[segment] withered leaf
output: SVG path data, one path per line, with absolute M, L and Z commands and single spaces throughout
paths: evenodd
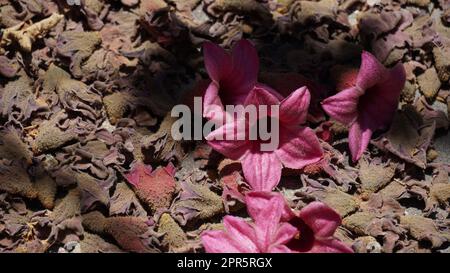
M 179 222 L 183 225 L 190 221 L 203 220 L 207 220 L 214 216 L 224 212 L 224 208 L 222 198 L 210 190 L 207 186 L 199 184 L 195 184 L 191 182 L 183 181 L 181 185 L 182 190 L 177 201 L 175 203 L 172 209 L 174 215 Z
M 161 242 L 162 246 L 166 248 L 167 250 L 172 251 L 178 248 L 184 247 L 187 241 L 187 237 L 185 233 L 175 220 L 167 213 L 165 213 L 160 216 L 158 227 L 158 232 L 164 234 Z
M 58 53 L 62 56 L 71 58 L 70 70 L 75 78 L 80 78 L 83 76 L 81 66 L 85 60 L 89 57 L 101 42 L 101 35 L 97 32 L 90 32 L 70 31 L 66 31 L 61 34 L 58 38 L 57 46 L 56 48 Z
M 375 192 L 390 182 L 394 175 L 396 170 L 397 165 L 393 163 L 383 162 L 379 159 L 375 159 L 369 162 L 365 157 L 360 163 L 359 177 L 361 181 L 361 187 L 363 191 L 368 192 Z
M 380 148 L 388 151 L 406 161 L 414 164 L 421 168 L 425 168 L 427 163 L 426 152 L 429 146 L 435 131 L 435 123 L 429 124 L 425 124 L 419 113 L 410 105 L 405 105 L 402 110 L 395 115 L 393 122 L 389 131 L 377 139 L 372 142 Z

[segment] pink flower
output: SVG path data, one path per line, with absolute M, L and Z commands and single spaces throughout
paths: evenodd
M 333 235 L 341 223 L 341 219 L 338 213 L 324 204 L 316 201 L 309 204 L 305 207 L 295 216 L 288 222 L 298 228 L 298 233 L 287 245 L 293 252 L 308 253 L 352 253 L 353 250 L 337 239 Z
M 229 216 L 224 217 L 224 224 L 225 230 L 207 231 L 202 234 L 201 238 L 206 251 L 212 253 L 252 253 L 281 252 L 285 253 L 296 252 L 354 252 L 348 247 L 332 236 L 341 222 L 339 215 L 334 210 L 319 202 L 313 202 L 300 211 L 297 216 L 286 203 L 282 195 L 278 193 L 262 192 L 252 192 L 247 194 L 245 199 L 248 213 L 254 222 L 248 222 L 241 218 Z
M 398 101 L 406 79 L 405 71 L 401 62 L 391 69 L 385 68 L 374 56 L 367 52 L 363 52 L 361 66 L 353 86 L 344 90 L 333 96 L 326 99 L 322 102 L 323 107 L 327 114 L 336 120 L 346 125 L 350 126 L 349 135 L 349 146 L 353 161 L 359 160 L 363 153 L 367 148 L 373 132 L 380 129 L 387 129 L 391 122 L 398 105 Z
M 248 222 L 242 218 L 230 216 L 225 216 L 223 222 L 225 230 L 207 231 L 202 233 L 201 239 L 207 253 L 276 253 L 274 252 L 288 253 L 291 251 L 285 246 L 298 232 L 296 228 L 286 222 L 291 215 L 287 213 L 290 209 L 285 202 L 283 197 L 279 194 L 261 192 L 259 193 L 255 192 L 246 196 L 247 209 L 249 214 L 252 218 L 254 222 Z
M 234 105 L 243 104 L 249 93 L 256 86 L 262 87 L 263 85 L 257 82 L 259 66 L 259 61 L 257 52 L 253 45 L 247 40 L 239 40 L 230 53 L 213 43 L 209 42 L 205 42 L 203 46 L 205 66 L 208 73 L 212 81 L 209 85 L 204 95 L 204 107 L 203 114 L 205 118 L 222 120 L 224 117 L 224 105 Z M 280 99 L 283 97 L 269 87 L 263 86 Z
M 261 151 L 262 140 L 249 140 L 248 128 L 254 128 L 258 124 L 254 124 L 245 117 L 239 117 L 211 132 L 206 138 L 209 144 L 217 151 L 234 160 L 240 160 L 246 180 L 255 191 L 270 191 L 280 182 L 282 166 L 294 169 L 301 169 L 307 165 L 317 162 L 322 158 L 323 152 L 318 139 L 314 132 L 309 128 L 299 126 L 306 121 L 310 99 L 310 94 L 306 87 L 300 88 L 281 101 L 272 93 L 261 87 L 256 87 L 250 92 L 243 106 L 254 105 L 258 108 L 262 105 L 270 106 L 274 105 L 279 106 L 279 114 L 275 116 L 269 112 L 269 116 L 258 116 L 258 123 L 267 122 L 267 118 L 276 119 L 279 125 L 279 145 L 271 151 Z M 247 134 L 244 140 L 238 140 L 241 133 Z M 234 135 L 234 139 L 230 140 L 224 136 Z M 245 126 L 245 131 L 241 129 Z

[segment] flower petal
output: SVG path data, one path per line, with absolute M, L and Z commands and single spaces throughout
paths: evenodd
M 203 97 L 203 117 L 209 120 L 216 122 L 223 122 L 225 113 L 225 109 L 219 96 L 219 87 L 217 83 L 213 81 L 209 85 Z
M 367 148 L 369 144 L 373 132 L 367 125 L 367 121 L 364 114 L 361 118 L 360 116 L 355 123 L 350 127 L 348 140 L 349 142 L 349 146 L 352 157 L 352 159 L 354 162 L 360 159 L 363 153 Z
M 309 90 L 305 87 L 301 87 L 288 96 L 288 97 L 281 101 L 280 108 L 280 121 L 287 124 L 298 125 L 305 123 L 308 114 L 308 110 L 311 98 Z
M 256 105 L 254 106 L 267 105 L 269 106 L 274 105 L 278 105 L 280 102 L 276 95 L 271 92 L 265 88 L 261 85 L 258 85 L 251 90 L 247 97 L 245 101 L 245 105 Z
M 222 80 L 229 77 L 229 76 L 232 71 L 233 66 L 232 65 L 232 59 L 230 55 L 223 49 L 217 45 L 213 43 L 209 42 L 205 42 L 203 45 L 204 60 L 206 69 L 210 78 L 214 81 L 218 83 Z
M 367 90 L 365 94 L 361 98 L 359 103 L 360 115 L 364 115 L 364 118 L 367 122 L 367 126 L 373 131 L 380 129 L 387 129 L 392 121 L 394 114 L 398 107 L 398 102 L 406 80 L 406 74 L 402 64 L 400 63 L 390 70 L 389 69 L 388 77 L 385 81 L 377 84 L 373 87 Z
M 248 214 L 257 222 L 266 221 L 267 217 L 264 212 L 263 212 L 265 208 L 275 208 L 280 209 L 281 213 L 280 214 L 280 221 L 288 221 L 295 216 L 291 209 L 286 202 L 283 196 L 279 193 L 263 191 L 253 191 L 246 194 L 245 199 L 245 203 L 247 207 Z
M 292 253 L 294 252 L 287 247 L 288 246 L 282 245 L 278 245 L 271 247 L 270 252 L 271 253 Z
M 287 223 L 280 224 L 283 220 L 285 221 L 294 216 L 290 208 L 281 194 L 269 192 L 251 192 L 247 194 L 245 199 L 249 215 L 251 216 L 255 223 L 255 230 L 259 249 L 265 252 L 270 252 L 271 247 L 276 245 L 285 244 L 293 238 L 298 232 L 295 227 Z
M 272 245 L 275 246 L 280 245 L 284 245 L 287 243 L 298 234 L 298 229 L 290 224 L 288 223 L 282 223 L 278 228 L 276 235 L 272 240 Z
M 353 253 L 354 251 L 349 247 L 342 242 L 338 240 L 333 238 L 334 239 L 327 239 L 315 240 L 313 247 L 307 252 L 309 253 Z
M 316 238 L 320 237 L 324 238 L 333 236 L 334 232 L 341 223 L 341 219 L 338 213 L 323 203 L 315 201 L 309 204 L 299 211 L 299 216 L 303 221 L 313 232 Z
M 201 240 L 206 252 L 209 253 L 238 253 L 243 252 L 239 245 L 235 246 L 235 244 L 231 238 L 223 231 L 204 231 L 201 236 Z
M 249 139 L 245 135 L 246 129 L 245 131 L 246 121 L 243 119 L 235 119 L 233 122 L 229 122 L 215 130 L 209 134 L 205 137 L 211 147 L 215 150 L 222 154 L 231 159 L 236 160 L 240 159 L 251 147 L 251 143 L 245 139 Z
M 320 145 L 320 143 L 316 135 L 312 129 L 305 127 L 295 128 L 287 128 L 283 126 L 280 126 L 280 143 L 279 147 L 275 152 L 278 157 L 285 167 L 296 169 L 301 169 L 306 166 L 318 162 L 323 157 L 323 151 Z
M 358 111 L 358 103 L 361 93 L 359 89 L 355 87 L 353 87 L 344 90 L 331 97 L 328 98 L 322 101 L 322 106 L 325 111 L 329 116 L 338 121 L 344 124 L 348 125 L 352 123 L 357 117 Z
M 231 216 L 225 216 L 223 222 L 225 229 L 224 231 L 204 231 L 201 236 L 202 242 L 205 248 L 206 252 L 211 253 L 257 253 L 259 250 L 254 242 L 255 242 L 255 234 L 252 226 L 243 220 L 243 219 Z
M 240 248 L 241 252 L 246 253 L 255 253 L 260 251 L 255 243 L 256 239 L 255 232 L 253 226 L 251 225 L 241 218 L 230 216 L 228 215 L 224 217 L 223 224 L 228 236 L 233 239 L 234 243 L 237 248 Z
M 231 56 L 232 60 L 232 71 L 228 80 L 233 83 L 230 85 L 237 87 L 243 87 L 248 90 L 256 84 L 257 80 L 258 73 L 259 67 L 259 60 L 257 52 L 254 46 L 247 40 L 243 39 L 236 43 L 233 48 Z
M 275 186 L 279 183 L 281 176 L 281 172 L 282 166 L 280 161 L 274 153 L 262 152 L 251 150 L 245 154 L 242 159 L 242 165 L 245 178 L 252 188 L 252 190 L 259 191 L 272 191 Z
M 375 85 L 386 80 L 388 70 L 377 60 L 375 56 L 368 52 L 364 51 L 362 54 L 362 60 L 359 72 L 357 78 L 356 82 L 356 86 L 364 90 L 374 86 Z

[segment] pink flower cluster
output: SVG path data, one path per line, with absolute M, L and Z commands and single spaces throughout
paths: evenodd
M 203 232 L 202 240 L 207 252 L 351 252 L 353 251 L 332 236 L 342 220 L 334 210 L 319 202 L 313 202 L 296 213 L 289 208 L 281 194 L 270 192 L 280 183 L 282 168 L 301 169 L 322 160 L 324 154 L 315 132 L 310 128 L 303 126 L 306 122 L 311 96 L 307 87 L 300 87 L 285 98 L 270 87 L 258 82 L 259 59 L 256 50 L 248 40 L 240 40 L 230 53 L 209 42 L 204 44 L 204 56 L 206 68 L 211 80 L 204 96 L 204 117 L 210 120 L 221 119 L 226 115 L 224 105 L 256 105 L 279 106 L 279 115 L 258 118 L 277 118 L 279 123 L 280 139 L 278 148 L 269 152 L 260 150 L 260 140 L 217 140 L 219 136 L 229 133 L 238 135 L 242 124 L 247 128 L 253 126 L 246 118 L 234 118 L 209 134 L 206 139 L 214 149 L 229 158 L 240 161 L 245 178 L 252 190 L 244 197 L 248 213 L 254 221 L 248 222 L 241 218 L 230 216 L 224 218 L 224 230 Z M 385 68 L 374 56 L 367 52 L 363 52 L 360 71 L 352 77 L 354 82 L 348 83 L 349 87 L 322 101 L 322 107 L 330 117 L 349 126 L 349 146 L 353 161 L 357 161 L 367 148 L 373 132 L 388 127 L 397 108 L 399 96 L 405 81 L 405 72 L 401 63 L 390 69 Z

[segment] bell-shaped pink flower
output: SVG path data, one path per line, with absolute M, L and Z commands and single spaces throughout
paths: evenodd
M 300 211 L 298 215 L 293 212 L 287 204 L 281 194 L 270 192 L 251 192 L 246 195 L 245 199 L 247 210 L 253 221 L 247 221 L 241 218 L 229 216 L 224 217 L 224 230 L 209 231 L 203 232 L 201 239 L 206 251 L 210 253 L 256 253 L 279 252 L 285 253 L 300 252 L 352 252 L 352 250 L 341 242 L 333 237 L 334 232 L 341 222 L 339 215 L 334 210 L 319 202 L 313 202 Z
M 315 201 L 309 204 L 301 210 L 298 214 L 291 218 L 289 223 L 298 229 L 298 233 L 287 245 L 293 252 L 308 253 L 353 253 L 352 249 L 334 237 L 334 233 L 341 223 L 341 219 L 338 213 L 323 203 Z
M 279 113 L 275 116 L 270 113 L 266 116 L 258 116 L 256 123 L 245 116 L 236 118 L 210 133 L 206 138 L 209 144 L 217 151 L 230 158 L 241 162 L 245 178 L 254 191 L 270 191 L 280 182 L 282 166 L 294 169 L 301 169 L 307 165 L 317 162 L 322 158 L 323 152 L 318 139 L 313 130 L 307 127 L 300 127 L 306 121 L 310 99 L 310 94 L 306 87 L 300 88 L 281 101 L 271 92 L 262 87 L 256 87 L 250 92 L 243 106 L 253 105 L 257 108 L 264 105 L 269 107 L 274 105 L 279 107 Z M 268 122 L 267 119 L 275 119 L 279 126 L 279 134 L 275 136 L 279 139 L 277 148 L 270 151 L 262 151 L 261 145 L 265 141 L 259 140 L 249 140 L 249 128 L 253 128 L 262 122 Z M 230 141 L 229 135 L 234 136 Z M 244 141 L 242 136 L 245 132 Z
M 400 95 L 405 83 L 406 77 L 404 66 L 400 63 L 390 69 L 385 68 L 373 55 L 367 52 L 362 52 L 362 63 L 354 84 L 350 87 L 323 101 L 322 106 L 326 113 L 336 120 L 346 125 L 350 126 L 349 135 L 349 146 L 353 161 L 359 160 L 363 153 L 367 148 L 373 132 L 382 129 L 387 129 L 391 122 L 397 108 Z
M 218 120 L 222 121 L 224 117 L 224 105 L 234 105 L 243 104 L 249 93 L 255 86 L 263 86 L 281 100 L 282 96 L 272 89 L 257 82 L 259 67 L 259 60 L 257 52 L 254 46 L 247 40 L 243 39 L 236 43 L 231 52 L 227 52 L 222 48 L 215 44 L 210 42 L 205 42 L 203 46 L 204 58 L 206 69 L 211 80 L 211 82 L 205 92 L 203 104 L 204 108 L 203 112 L 203 116 L 210 120 Z
M 255 194 L 246 196 L 247 211 L 253 220 L 253 222 L 246 221 L 245 219 L 231 216 L 225 216 L 223 222 L 224 226 L 224 230 L 208 231 L 203 232 L 201 237 L 203 245 L 207 253 L 287 253 L 292 252 L 285 246 L 298 232 L 296 228 L 287 222 L 290 216 L 290 209 L 285 202 L 283 196 L 279 194 L 265 192 L 257 193 Z

